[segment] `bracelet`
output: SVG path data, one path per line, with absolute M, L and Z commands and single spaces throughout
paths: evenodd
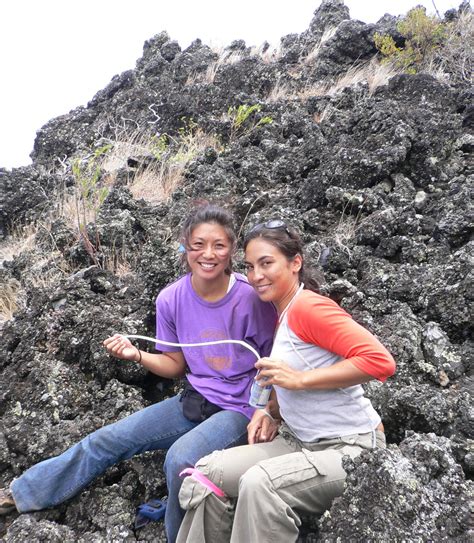
M 261 411 L 268 417 L 273 421 L 271 422 L 276 422 L 275 418 L 267 411 L 265 410 L 267 409 L 262 408 L 258 409 Z
M 142 350 L 138 349 L 137 350 L 139 354 L 139 360 L 137 361 L 136 362 L 140 364 L 141 364 L 142 360 L 142 356 L 141 351 Z

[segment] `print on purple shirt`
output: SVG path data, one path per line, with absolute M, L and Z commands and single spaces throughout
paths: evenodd
M 276 324 L 276 312 L 272 305 L 259 300 L 253 289 L 242 275 L 236 274 L 236 282 L 230 291 L 219 302 L 207 302 L 200 298 L 192 288 L 190 273 L 167 287 L 159 294 L 156 303 L 156 322 L 157 338 L 167 341 L 181 343 L 193 343 L 226 339 L 241 339 L 251 345 L 264 357 L 270 354 L 274 328 Z M 187 377 L 192 386 L 202 394 L 206 399 L 222 408 L 239 412 L 251 419 L 254 409 L 248 405 L 249 393 L 255 372 L 255 356 L 243 346 L 231 344 L 223 344 L 206 347 L 182 348 L 190 372 Z M 166 347 L 166 351 L 176 351 L 180 348 Z M 164 348 L 156 343 L 157 350 Z M 222 324 L 217 328 L 216 323 Z

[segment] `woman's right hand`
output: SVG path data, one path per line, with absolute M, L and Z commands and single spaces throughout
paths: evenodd
M 104 340 L 103 345 L 106 349 L 108 353 L 117 358 L 127 360 L 134 361 L 138 361 L 140 358 L 140 354 L 138 349 L 131 343 L 129 339 L 119 334 L 115 334 L 115 335 Z
M 263 409 L 256 409 L 250 422 L 247 427 L 248 433 L 248 443 L 251 444 L 269 442 L 274 439 L 278 432 L 280 421 L 274 419 Z

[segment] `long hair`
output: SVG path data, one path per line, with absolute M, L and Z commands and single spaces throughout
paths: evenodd
M 299 254 L 302 259 L 302 265 L 299 271 L 299 281 L 303 283 L 307 289 L 319 293 L 320 287 L 320 283 L 311 273 L 306 270 L 303 246 L 302 240 L 297 231 L 280 221 L 283 225 L 270 228 L 264 225 L 276 221 L 268 221 L 268 223 L 262 223 L 255 226 L 246 234 L 243 244 L 244 252 L 249 242 L 254 239 L 261 238 L 276 247 L 289 261 L 293 260 L 295 256 Z
M 232 215 L 227 211 L 216 205 L 206 203 L 196 207 L 189 213 L 182 226 L 180 238 L 182 244 L 186 250 L 189 250 L 190 239 L 195 228 L 201 224 L 207 223 L 216 224 L 223 228 L 231 244 L 231 249 L 229 259 L 229 264 L 225 270 L 228 275 L 232 272 L 232 257 L 236 244 L 236 235 L 234 229 Z M 182 263 L 188 271 L 190 271 L 185 252 L 182 256 Z

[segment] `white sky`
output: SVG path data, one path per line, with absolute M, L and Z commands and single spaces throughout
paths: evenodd
M 136 61 L 142 54 L 143 43 L 163 29 L 185 49 L 196 37 L 210 45 L 228 45 L 235 39 L 244 39 L 248 45 L 259 45 L 266 40 L 276 46 L 282 36 L 291 33 L 300 33 L 307 29 L 320 0 L 240 0 L 233 2 L 221 0 L 66 0 L 2 0 L 0 5 L 0 167 L 10 168 L 29 164 L 36 131 L 49 120 L 87 102 L 117 74 L 134 67 Z M 429 13 L 434 13 L 433 0 L 345 0 L 352 18 L 375 23 L 385 12 L 394 15 L 405 14 L 413 5 L 423 4 Z M 440 14 L 460 4 L 462 0 L 434 0 Z

